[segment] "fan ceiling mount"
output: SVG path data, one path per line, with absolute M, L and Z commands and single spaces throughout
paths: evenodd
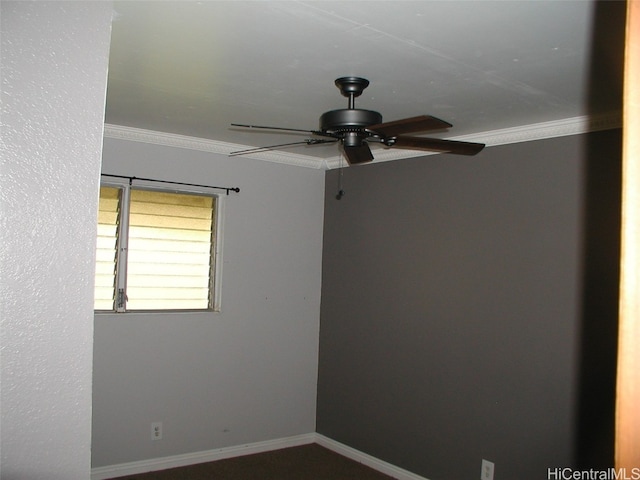
M 311 145 L 340 142 L 348 164 L 358 164 L 372 161 L 374 157 L 368 144 L 370 142 L 379 143 L 386 147 L 451 153 L 465 155 L 475 155 L 484 148 L 484 144 L 405 135 L 407 134 L 445 129 L 453 126 L 449 123 L 432 116 L 424 115 L 383 123 L 381 114 L 375 111 L 355 108 L 355 100 L 370 83 L 367 79 L 350 76 L 336 79 L 335 83 L 343 95 L 348 98 L 348 108 L 324 112 L 320 117 L 318 130 L 306 130 L 278 127 L 272 127 L 242 124 L 231 124 L 237 127 L 298 132 L 325 138 L 310 138 L 303 141 L 231 152 L 231 155 L 254 153 L 294 145 Z

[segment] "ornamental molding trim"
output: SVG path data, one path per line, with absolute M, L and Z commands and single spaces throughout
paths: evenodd
M 136 128 L 109 124 L 105 124 L 104 129 L 105 138 L 124 140 L 199 151 L 218 154 L 228 156 L 231 152 L 253 147 L 200 138 Z M 270 151 L 237 156 L 241 158 L 246 158 L 319 169 L 324 167 L 323 159 L 311 156 L 279 151 Z
M 525 142 L 620 128 L 622 127 L 622 112 L 613 112 L 591 116 L 581 116 L 540 123 L 502 129 L 455 137 L 446 137 L 449 139 L 474 142 L 484 142 L 488 147 Z M 206 139 L 109 124 L 105 124 L 104 137 L 125 140 L 226 155 L 231 152 L 253 147 Z M 347 165 L 340 155 L 324 158 L 273 150 L 238 156 L 238 157 L 324 170 L 339 168 Z M 438 154 L 434 153 L 397 149 L 383 149 L 374 147 L 375 163 Z

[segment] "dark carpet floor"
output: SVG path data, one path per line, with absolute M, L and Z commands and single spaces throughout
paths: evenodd
M 121 477 L 117 480 L 389 480 L 393 478 L 342 456 L 316 444 L 289 448 L 263 453 L 250 455 L 161 471 Z

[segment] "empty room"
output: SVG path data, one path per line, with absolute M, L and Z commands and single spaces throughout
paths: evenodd
M 391 478 L 406 480 L 530 480 L 613 470 L 620 462 L 616 421 L 623 241 L 625 37 L 627 1 L 131 1 L 2 1 L 3 150 L 2 369 L 1 480 L 106 480 L 316 445 Z

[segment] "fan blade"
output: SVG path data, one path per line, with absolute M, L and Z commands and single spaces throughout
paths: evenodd
M 330 143 L 334 143 L 338 141 L 338 139 L 327 140 L 317 139 L 307 139 L 303 141 L 282 144 L 274 145 L 263 147 L 259 147 L 237 151 L 231 152 L 227 155 L 231 156 L 235 156 L 245 154 L 258 153 L 260 152 L 273 150 L 278 148 L 285 147 L 303 145 L 312 145 Z
M 401 136 L 396 138 L 390 146 L 401 148 L 422 150 L 442 152 L 464 155 L 474 155 L 480 152 L 485 146 L 485 144 L 459 141 L 430 138 L 416 137 L 405 137 Z
M 350 165 L 364 163 L 372 161 L 374 157 L 373 156 L 369 146 L 366 142 L 362 142 L 362 144 L 358 146 L 344 146 L 343 149 L 348 162 Z
M 403 134 L 451 128 L 453 126 L 447 122 L 432 116 L 424 115 L 419 116 L 368 126 L 366 130 L 375 132 L 383 137 L 394 137 Z
M 240 127 L 254 129 L 260 129 L 277 130 L 281 131 L 300 132 L 308 134 L 316 134 L 318 131 L 297 129 L 280 127 L 263 126 L 244 124 L 240 124 L 232 123 L 231 125 L 236 127 Z
M 290 128 L 282 127 L 262 126 L 246 124 L 240 124 L 232 123 L 231 126 L 246 128 L 250 129 L 271 130 L 281 131 L 286 132 L 301 133 L 332 138 L 338 139 L 338 137 L 333 133 L 324 132 L 320 130 L 307 130 Z

